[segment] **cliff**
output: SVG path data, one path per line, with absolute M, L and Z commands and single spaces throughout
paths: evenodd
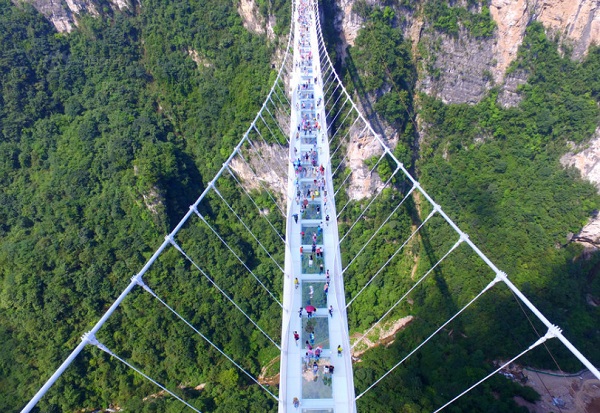
M 583 147 L 574 147 L 572 151 L 568 153 L 561 158 L 561 164 L 565 167 L 572 167 L 578 170 L 582 177 L 594 184 L 600 194 L 600 126 L 596 131 L 594 138 L 588 144 Z M 595 214 L 579 233 L 575 234 L 570 237 L 570 241 L 579 242 L 588 248 L 595 249 L 600 247 L 600 218 L 599 214 Z
M 102 9 L 101 3 L 95 0 L 13 0 L 14 4 L 23 3 L 29 3 L 50 21 L 55 27 L 58 32 L 71 32 L 77 25 L 77 21 L 78 17 L 84 14 L 89 14 L 93 16 L 99 16 Z M 133 9 L 134 5 L 131 0 L 107 0 L 112 10 L 129 10 Z
M 423 21 L 422 7 L 411 9 L 397 8 L 396 12 L 406 37 L 412 39 L 415 52 L 419 43 L 426 54 L 417 57 L 424 60 L 418 86 L 420 90 L 437 97 L 447 103 L 477 103 L 493 84 L 502 85 L 502 92 L 509 90 L 501 103 L 512 106 L 519 100 L 515 98 L 516 85 L 524 83 L 527 74 L 522 73 L 505 77 L 507 69 L 516 58 L 518 49 L 522 43 L 528 23 L 535 20 L 543 23 L 549 34 L 558 36 L 565 48 L 572 49 L 572 58 L 581 59 L 592 44 L 600 44 L 600 4 L 595 0 L 490 0 L 489 11 L 496 27 L 491 37 L 472 37 L 463 26 L 456 36 L 442 34 Z M 339 15 L 336 21 L 343 47 L 352 46 L 364 21 L 353 11 L 354 0 L 336 0 Z M 379 4 L 383 2 L 370 0 L 367 4 Z M 468 10 L 474 14 L 481 10 Z M 467 2 L 457 2 L 460 7 Z
M 408 7 L 395 6 L 396 24 L 402 29 L 404 36 L 413 42 L 412 50 L 418 69 L 417 89 L 450 104 L 477 104 L 493 86 L 499 86 L 498 103 L 504 107 L 517 106 L 521 100 L 518 87 L 527 82 L 528 73 L 522 69 L 507 71 L 517 57 L 517 53 L 523 41 L 527 27 L 533 20 L 542 23 L 549 37 L 559 40 L 563 54 L 568 52 L 572 59 L 581 60 L 592 45 L 600 45 L 600 3 L 596 0 L 491 0 L 487 3 L 495 28 L 490 36 L 475 36 L 459 21 L 457 33 L 444 33 L 433 26 L 426 16 L 424 1 Z M 561 159 L 562 166 L 578 168 L 582 177 L 593 183 L 600 190 L 600 132 L 597 131 L 594 139 L 585 146 L 575 148 Z M 352 6 L 357 2 L 350 0 L 336 0 L 337 10 L 336 26 L 340 33 L 341 50 L 353 45 L 365 22 Z M 569 238 L 594 248 L 600 245 L 600 217 L 594 216 L 581 231 Z M 476 14 L 482 12 L 482 8 L 469 7 L 467 1 L 455 1 L 451 7 L 464 7 L 468 13 Z M 382 1 L 368 0 L 364 4 L 383 7 Z M 422 139 L 427 133 L 427 128 L 419 130 Z

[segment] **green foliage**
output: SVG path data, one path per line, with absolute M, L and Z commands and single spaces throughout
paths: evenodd
M 28 6 L 1 0 L 0 12 L 0 288 L 0 410 L 13 411 L 20 408 L 77 343 L 77 336 L 102 314 L 159 243 L 202 189 L 203 177 L 212 177 L 254 116 L 272 80 L 271 57 L 278 45 L 244 30 L 234 1 L 187 1 L 168 3 L 151 0 L 134 15 L 115 14 L 107 19 L 82 18 L 79 30 L 62 36 Z M 422 96 L 423 118 L 438 139 L 423 143 L 418 171 L 424 186 L 533 300 L 597 365 L 598 355 L 598 315 L 585 304 L 585 294 L 600 295 L 599 277 L 589 277 L 598 259 L 581 260 L 579 246 L 563 246 L 567 232 L 576 232 L 599 203 L 594 189 L 557 163 L 567 140 L 584 144 L 598 123 L 600 49 L 593 48 L 581 65 L 562 57 L 539 25 L 531 24 L 516 66 L 530 74 L 519 108 L 501 109 L 494 93 L 476 106 L 448 105 Z M 275 411 L 275 402 L 141 289 L 132 293 L 98 335 L 106 345 L 205 411 Z M 524 317 L 510 293 L 496 291 L 394 373 L 359 401 L 359 408 L 370 411 L 431 411 L 490 371 L 493 359 L 515 354 L 536 339 L 528 324 L 514 325 Z M 416 78 L 409 45 L 395 26 L 397 1 L 374 10 L 357 1 L 356 11 L 369 17 L 346 61 L 355 91 L 375 95 L 374 107 L 400 135 L 394 154 L 409 166 L 415 157 L 414 93 Z M 248 321 L 177 252 L 169 248 L 145 278 L 149 286 L 255 376 L 278 352 L 259 331 L 248 332 Z M 490 281 L 484 265 L 461 247 L 392 313 L 416 317 L 390 348 L 370 350 L 356 367 L 356 388 L 365 389 Z M 402 180 L 393 179 L 394 187 L 383 191 L 365 214 L 367 200 L 349 202 L 339 221 L 343 234 L 361 217 L 342 244 L 343 261 L 347 266 L 391 213 L 392 217 L 344 274 L 348 297 L 353 297 L 430 212 L 412 199 L 394 213 L 394 208 L 407 192 Z M 182 407 L 171 398 L 142 399 L 158 390 L 98 350 L 85 351 L 40 404 L 41 411 L 55 412 L 104 407 L 114 403 L 135 412 L 178 412 Z M 351 331 L 362 331 L 377 319 L 455 242 L 449 229 L 437 215 L 349 309 Z M 279 335 L 281 311 L 203 223 L 196 219 L 182 229 L 177 241 L 273 338 Z M 198 208 L 248 266 L 276 293 L 282 289 L 279 271 L 217 196 L 209 196 Z M 487 7 L 471 14 L 478 2 L 468 1 L 468 10 L 432 0 L 426 14 L 438 29 L 455 34 L 462 24 L 474 37 L 489 37 L 494 29 Z M 516 393 L 532 401 L 535 396 L 497 376 L 456 405 L 457 411 L 518 411 L 510 400 Z M 280 263 L 284 254 L 279 238 L 231 180 L 223 178 L 216 183 L 224 198 L 245 215 L 247 224 Z M 276 15 L 275 33 L 286 33 L 289 21 L 288 1 L 258 1 L 261 12 Z M 280 233 L 285 224 L 264 193 L 252 195 Z M 578 369 L 563 348 L 549 345 L 564 369 Z M 393 171 L 386 156 L 376 168 L 385 181 Z M 524 362 L 544 367 L 545 353 L 535 353 Z M 333 19 L 323 19 L 326 35 L 332 40 Z M 340 191 L 338 206 L 349 198 Z M 331 13 L 332 2 L 325 2 L 325 13 Z
M 384 9 L 372 9 L 366 27 L 361 30 L 356 40 L 354 47 L 349 48 L 347 60 L 348 78 L 360 94 L 375 94 L 375 102 L 372 108 L 393 127 L 400 138 L 396 150 L 401 157 L 407 168 L 411 168 L 413 155 L 415 150 L 415 130 L 412 124 L 414 116 L 413 99 L 413 93 L 416 81 L 416 70 L 412 60 L 409 42 L 404 39 L 400 29 L 393 26 L 393 10 L 387 5 Z
M 443 177 L 444 195 L 460 200 L 460 215 L 462 220 L 477 230 L 485 245 L 497 254 L 499 260 L 513 260 L 504 264 L 516 270 L 515 276 L 524 280 L 543 279 L 542 274 L 547 271 L 547 264 L 538 264 L 532 257 L 543 256 L 546 262 L 557 260 L 557 265 L 577 253 L 577 249 L 557 249 L 553 246 L 564 244 L 566 233 L 578 231 L 598 204 L 598 198 L 591 186 L 580 181 L 574 171 L 561 169 L 557 158 L 562 155 L 567 141 L 582 142 L 590 137 L 599 119 L 598 103 L 593 97 L 600 85 L 594 81 L 599 55 L 593 49 L 585 62 L 578 64 L 557 55 L 556 46 L 545 38 L 541 26 L 531 25 L 518 64 L 532 74 L 527 85 L 523 90 L 524 100 L 517 109 L 503 110 L 496 105 L 494 95 L 476 106 L 457 105 L 448 107 L 425 99 L 427 119 L 435 124 L 435 133 L 441 138 L 434 143 L 437 150 L 434 160 L 423 164 L 424 175 L 433 187 L 440 189 L 440 185 L 428 177 Z M 441 150 L 447 153 L 450 161 L 440 161 Z M 493 234 L 478 228 L 496 228 Z M 476 144 L 475 140 L 485 138 L 486 143 Z
M 446 105 L 422 95 L 424 121 L 431 125 L 429 133 L 436 138 L 423 146 L 423 158 L 419 165 L 421 182 L 434 198 L 441 201 L 444 208 L 499 267 L 505 269 L 515 284 L 553 321 L 583 334 L 577 344 L 589 358 L 598 359 L 598 332 L 588 324 L 598 316 L 586 303 L 586 293 L 598 294 L 598 283 L 586 277 L 597 262 L 597 256 L 588 261 L 579 260 L 582 249 L 576 245 L 565 245 L 567 233 L 579 231 L 599 204 L 600 199 L 592 186 L 582 181 L 574 170 L 565 170 L 558 161 L 567 149 L 567 141 L 584 142 L 590 138 L 599 120 L 597 71 L 600 56 L 594 48 L 585 61 L 579 64 L 557 54 L 557 45 L 546 39 L 541 25 L 531 24 L 515 66 L 530 74 L 527 85 L 522 88 L 523 100 L 517 108 L 503 109 L 496 103 L 496 92 L 476 105 Z M 469 318 L 468 336 L 486 348 L 486 358 L 493 359 L 503 353 L 515 354 L 531 339 L 530 325 L 510 322 L 524 317 L 510 296 L 498 295 L 494 309 L 502 302 L 503 314 L 480 314 Z M 444 270 L 444 279 L 458 278 L 468 263 L 462 257 L 454 257 Z M 564 370 L 576 370 L 580 367 L 561 346 L 551 348 Z M 523 362 L 552 367 L 545 352 L 537 352 Z M 430 237 L 434 240 L 443 234 L 441 226 L 430 231 Z M 484 319 L 499 328 L 491 330 L 485 328 Z M 501 350 L 494 343 L 504 342 Z
M 479 6 L 479 1 L 474 2 L 469 9 L 462 7 L 450 6 L 446 0 L 428 0 L 424 6 L 424 13 L 427 19 L 432 23 L 434 28 L 440 31 L 453 36 L 457 36 L 461 26 L 473 37 L 478 38 L 488 38 L 492 36 L 496 28 L 496 23 L 491 17 L 488 5 L 481 5 L 481 12 L 472 12 L 470 8 Z
M 0 410 L 17 411 L 75 346 L 79 335 L 97 320 L 150 255 L 201 192 L 204 176 L 211 177 L 242 135 L 268 91 L 272 71 L 270 61 L 277 44 L 245 31 L 234 1 L 149 2 L 138 10 L 139 15 L 118 13 L 104 18 L 81 17 L 78 30 L 63 36 L 29 6 L 2 1 L 0 5 L 0 197 L 0 341 L 2 345 Z M 271 411 L 276 407 L 263 391 L 233 369 L 232 365 L 146 294 L 133 293 L 98 335 L 109 348 L 177 392 L 203 411 Z M 261 333 L 248 332 L 247 321 L 182 258 L 170 250 L 153 267 L 146 281 L 190 321 L 254 375 L 277 354 Z M 144 403 L 141 398 L 157 392 L 156 388 L 117 362 L 92 350 L 84 351 L 38 406 L 44 412 L 101 408 L 113 403 L 132 411 L 181 411 L 180 402 L 160 397 Z M 197 259 L 206 257 L 206 269 L 274 337 L 278 337 L 280 310 L 206 227 L 186 227 L 178 241 Z M 214 215 L 209 205 L 201 205 L 208 221 L 232 237 L 227 240 L 273 291 L 280 292 L 282 283 L 272 265 L 229 214 Z M 247 210 L 253 231 L 265 233 L 264 243 L 281 263 L 283 255 L 274 248 L 281 242 L 249 201 L 235 190 L 235 186 L 225 180 L 219 182 L 221 193 L 240 210 Z M 285 34 L 289 26 L 289 1 L 273 1 L 268 9 L 277 19 L 276 33 Z M 273 210 L 269 217 L 282 232 L 283 223 Z M 192 390 L 199 383 L 210 383 L 201 391 Z
M 581 64 L 559 55 L 556 44 L 546 39 L 541 25 L 531 24 L 515 67 L 529 74 L 528 83 L 521 90 L 524 99 L 517 108 L 504 109 L 497 104 L 497 90 L 476 105 L 446 105 L 425 95 L 419 96 L 422 117 L 430 138 L 421 142 L 417 173 L 423 186 L 471 238 L 553 322 L 565 327 L 580 347 L 596 364 L 599 359 L 598 311 L 585 303 L 587 294 L 600 295 L 600 284 L 593 274 L 599 258 L 581 259 L 582 247 L 565 243 L 568 232 L 578 232 L 600 203 L 595 188 L 581 180 L 575 170 L 565 170 L 558 161 L 567 149 L 567 141 L 586 143 L 600 120 L 598 111 L 600 54 L 595 47 Z M 379 347 L 364 353 L 355 368 L 355 385 L 360 393 L 410 352 L 485 287 L 494 276 L 473 251 L 461 245 L 428 275 L 429 271 L 456 241 L 456 233 L 436 214 L 420 231 L 420 239 L 409 243 L 372 282 L 348 309 L 351 333 L 363 332 L 426 273 L 427 277 L 385 320 L 411 315 L 415 317 L 388 348 Z M 522 351 L 539 338 L 531 326 L 544 333 L 545 327 L 529 314 L 531 325 L 514 297 L 500 283 L 491 290 L 358 401 L 360 410 L 433 411 L 493 370 L 493 360 L 506 359 Z M 353 298 L 430 212 L 422 201 L 416 205 L 411 200 L 382 228 L 383 236 L 374 239 L 361 254 L 357 255 L 404 192 L 401 183 L 391 192 L 396 199 L 390 201 L 383 193 L 342 242 L 342 259 L 348 267 L 344 274 L 347 299 Z M 452 411 L 521 412 L 511 399 L 516 395 L 534 401 L 539 397 L 533 390 L 495 376 L 456 402 Z M 582 368 L 561 344 L 550 342 L 547 346 L 563 370 L 576 371 Z M 350 202 L 339 219 L 342 236 L 360 215 L 369 201 Z M 539 349 L 520 360 L 525 364 L 557 368 L 545 349 Z M 362 67 L 354 84 L 372 85 L 374 91 L 390 80 L 375 76 Z M 350 64 L 359 68 L 363 61 L 369 62 L 371 50 L 360 55 L 352 48 Z M 376 100 L 376 108 L 386 112 L 395 101 L 386 94 Z M 373 30 L 369 23 L 357 37 L 357 48 L 361 36 Z M 445 7 L 450 27 L 454 8 Z M 406 148 L 394 150 L 401 160 L 406 156 Z M 372 36 L 366 44 L 377 51 L 377 43 Z M 456 12 L 455 28 L 465 23 Z M 415 87 L 405 90 L 410 97 Z

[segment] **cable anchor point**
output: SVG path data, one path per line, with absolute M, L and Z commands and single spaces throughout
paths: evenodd
M 545 336 L 543 336 L 547 339 L 555 338 L 562 335 L 562 329 L 559 327 L 555 325 L 551 325 L 548 330 Z
M 197 206 L 195 204 L 191 204 L 193 205 L 190 205 L 189 209 L 193 212 L 197 214 L 198 214 Z
M 507 281 L 508 277 L 506 273 L 502 271 L 498 271 L 497 273 L 496 271 L 496 276 L 494 280 L 496 282 L 502 281 L 505 282 Z
M 81 339 L 86 345 L 89 344 L 97 346 L 99 343 L 96 338 L 94 333 L 91 332 L 91 331 L 87 331 L 89 332 L 85 332 L 82 336 Z

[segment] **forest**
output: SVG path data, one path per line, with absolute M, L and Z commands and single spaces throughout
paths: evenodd
M 285 46 L 290 15 L 289 0 L 256 1 L 262 17 L 275 16 L 274 39 L 248 32 L 243 26 L 234 0 L 146 1 L 133 12 L 108 12 L 101 19 L 83 15 L 75 32 L 61 35 L 30 6 L 0 0 L 0 317 L 0 411 L 18 411 L 79 342 L 80 335 L 91 328 L 197 198 L 244 133 L 266 95 L 274 75 L 273 56 Z M 582 259 L 582 247 L 566 241 L 567 234 L 579 231 L 600 202 L 595 188 L 558 162 L 570 143 L 586 144 L 600 121 L 600 48 L 592 48 L 582 63 L 571 60 L 536 22 L 531 24 L 512 69 L 529 73 L 520 106 L 504 110 L 497 102 L 498 89 L 494 89 L 477 105 L 447 105 L 416 90 L 417 68 L 410 42 L 402 36 L 400 10 L 417 8 L 409 1 L 387 1 L 381 8 L 359 1 L 354 5 L 366 23 L 344 59 L 335 49 L 340 40 L 331 19 L 324 18 L 329 51 L 352 94 L 374 99 L 373 109 L 400 137 L 394 152 L 460 226 L 594 363 L 600 363 L 599 310 L 586 304 L 586 295 L 600 296 L 596 255 Z M 359 411 L 430 412 L 489 372 L 494 360 L 516 354 L 546 331 L 534 322 L 530 325 L 514 297 L 500 285 L 495 295 L 485 295 L 472 311 L 358 402 Z M 275 401 L 141 289 L 133 292 L 97 336 L 106 346 L 178 392 L 201 411 L 276 411 Z M 169 248 L 147 274 L 147 284 L 256 377 L 279 353 L 262 334 L 247 329 L 247 322 L 180 254 Z M 355 366 L 355 387 L 361 392 L 489 282 L 489 270 L 466 249 L 459 249 L 391 318 L 412 315 L 418 320 L 400 332 L 392 345 L 369 350 Z M 70 412 L 114 406 L 137 412 L 180 412 L 183 407 L 170 397 L 145 398 L 158 392 L 150 383 L 96 349 L 86 349 L 38 405 L 39 412 Z M 409 287 L 411 269 L 423 275 L 455 240 L 444 222 L 434 218 L 400 259 L 349 310 L 350 333 L 362 332 Z M 198 219 L 184 228 L 178 240 L 189 255 L 206 264 L 212 274 L 277 342 L 280 335 L 281 309 L 265 296 Z M 227 235 L 247 265 L 264 275 L 271 290 L 281 293 L 282 281 L 279 273 L 215 196 L 198 207 L 211 224 Z M 485 6 L 481 15 L 441 0 L 426 1 L 423 12 L 431 30 L 455 35 L 462 26 L 475 37 L 489 37 L 496 29 Z M 498 375 L 465 397 L 449 411 L 518 412 L 513 395 L 536 401 L 536 393 Z M 399 194 L 407 190 L 405 181 L 397 178 L 341 248 L 347 263 L 393 208 Z M 367 275 L 389 256 L 393 244 L 380 241 L 352 266 L 345 280 L 347 297 L 353 297 L 366 281 Z M 284 252 L 277 240 L 230 179 L 222 179 L 218 190 L 247 216 L 280 262 Z M 403 240 L 429 212 L 415 196 L 385 229 L 385 239 Z M 523 362 L 531 366 L 575 372 L 582 368 L 558 343 L 550 342 L 547 350 L 533 352 Z M 363 204 L 354 201 L 340 222 L 341 231 L 360 214 Z M 419 139 L 416 115 L 426 123 L 428 140 Z M 334 0 L 321 1 L 325 18 L 335 12 Z M 268 214 L 282 231 L 285 222 L 271 209 Z M 390 171 L 383 163 L 377 171 L 384 177 Z M 201 65 L 189 57 L 196 52 Z
M 561 326 L 592 360 L 598 360 L 598 309 L 586 303 L 587 295 L 598 296 L 600 285 L 596 277 L 597 255 L 582 260 L 583 247 L 567 242 L 567 234 L 578 232 L 598 207 L 597 189 L 580 179 L 578 172 L 562 168 L 558 158 L 569 150 L 568 142 L 579 144 L 591 139 L 600 119 L 598 107 L 600 49 L 594 47 L 582 63 L 573 62 L 568 53 L 561 55 L 558 44 L 547 37 L 541 24 L 531 23 L 517 60 L 509 70 L 523 70 L 531 75 L 520 91 L 524 98 L 517 108 L 504 109 L 498 104 L 496 87 L 478 105 L 447 105 L 414 89 L 415 58 L 410 56 L 410 43 L 403 38 L 398 19 L 389 7 L 365 8 L 358 3 L 359 11 L 369 16 L 346 60 L 346 82 L 360 94 L 370 94 L 373 109 L 395 129 L 401 138 L 394 154 L 407 165 L 415 165 L 411 170 L 457 223 L 548 317 Z M 394 406 L 394 411 L 431 411 L 490 371 L 493 361 L 517 353 L 546 331 L 521 308 L 512 294 L 505 290 L 481 298 L 475 310 L 462 318 L 419 354 L 394 372 L 381 388 L 366 394 L 357 407 L 375 411 Z M 355 386 L 362 390 L 410 351 L 490 281 L 490 271 L 470 251 L 461 248 L 445 260 L 432 279 L 396 314 L 400 316 L 415 315 L 419 320 L 410 324 L 387 349 L 377 348 L 366 353 L 355 369 Z M 357 299 L 357 309 L 351 308 L 349 323 L 352 331 L 361 331 L 382 314 L 413 281 L 435 264 L 453 242 L 447 225 L 439 219 L 427 226 L 420 243 L 414 245 L 366 297 Z M 519 411 L 511 399 L 517 393 L 527 400 L 537 400 L 535 392 L 499 377 L 485 383 L 448 409 L 452 411 Z M 521 363 L 557 370 L 580 371 L 582 366 L 560 345 L 549 342 L 547 350 L 529 353 Z M 351 298 L 366 279 L 394 250 L 382 243 L 353 266 L 358 267 L 346 281 L 347 295 Z M 402 241 L 430 211 L 421 209 L 423 201 L 415 198 L 402 215 L 395 214 L 394 229 Z M 370 215 L 373 224 L 365 224 L 344 255 L 350 259 L 396 204 L 383 198 L 380 209 Z M 427 137 L 416 143 L 414 119 L 417 112 L 427 126 Z M 405 280 L 396 274 L 408 274 L 417 255 L 419 259 L 417 275 Z M 439 24 L 440 14 L 428 14 L 432 29 L 445 31 Z M 405 182 L 396 182 L 399 192 L 406 191 Z

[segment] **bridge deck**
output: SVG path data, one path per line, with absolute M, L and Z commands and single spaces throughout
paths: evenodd
M 318 46 L 313 10 L 307 1 L 298 1 L 295 8 L 294 57 L 294 70 L 290 84 L 292 96 L 288 190 L 287 248 L 285 265 L 284 300 L 279 412 L 300 411 L 308 413 L 329 412 L 355 412 L 352 366 L 350 354 L 335 205 L 330 163 Z M 310 306 L 316 307 L 311 318 L 307 312 Z M 334 366 L 333 373 L 328 373 L 325 366 Z M 328 291 L 324 292 L 329 273 Z M 311 340 L 310 332 L 314 333 L 314 341 Z M 294 399 L 298 400 L 299 406 L 295 406 Z M 298 341 L 293 335 L 298 332 Z M 338 354 L 339 345 L 343 350 Z M 319 358 L 316 353 L 322 351 Z

